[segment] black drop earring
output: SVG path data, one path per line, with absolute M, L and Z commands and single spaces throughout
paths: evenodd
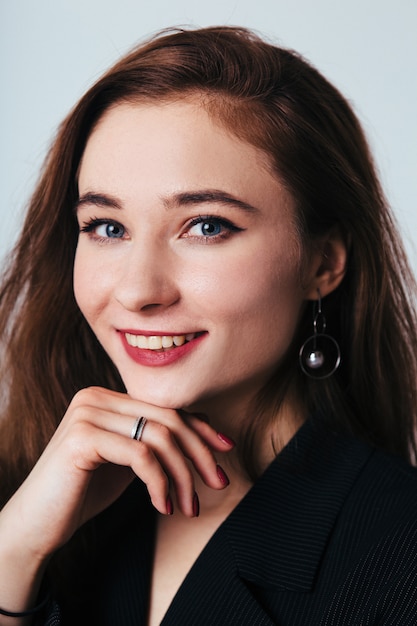
M 322 303 L 319 289 L 318 291 L 317 311 L 314 314 L 313 320 L 314 334 L 307 339 L 301 347 L 299 354 L 299 360 L 302 371 L 308 376 L 315 379 L 323 379 L 332 375 L 339 367 L 341 358 L 339 345 L 334 338 L 325 333 L 326 327 L 326 320 L 322 310 Z

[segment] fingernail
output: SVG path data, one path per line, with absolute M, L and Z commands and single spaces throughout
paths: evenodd
M 200 508 L 199 499 L 197 493 L 195 493 L 193 499 L 193 515 L 194 517 L 198 517 L 199 516 Z
M 173 503 L 171 497 L 168 495 L 166 502 L 166 514 L 168 515 L 172 515 L 174 511 Z
M 228 486 L 230 483 L 230 481 L 223 469 L 222 469 L 220 465 L 217 465 L 217 474 L 223 486 Z
M 218 437 L 220 441 L 226 445 L 233 447 L 236 445 L 234 441 L 230 438 L 222 433 L 217 433 L 217 437 Z

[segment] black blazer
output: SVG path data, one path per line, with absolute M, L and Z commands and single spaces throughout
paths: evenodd
M 362 443 L 324 430 L 316 420 L 312 419 L 305 424 L 213 536 L 185 579 L 162 622 L 163 626 L 366 626 L 417 626 L 417 470 Z M 114 626 L 145 626 L 152 560 L 153 532 L 153 512 L 137 480 L 120 500 L 94 522 L 98 529 L 94 558 L 89 565 L 83 563 L 80 571 L 87 571 L 90 584 L 79 605 L 63 606 L 61 619 L 57 609 L 44 622 L 50 626 L 60 624 Z

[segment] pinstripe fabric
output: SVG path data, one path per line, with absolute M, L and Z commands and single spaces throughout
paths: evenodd
M 357 441 L 326 432 L 315 420 L 309 420 L 213 536 L 185 579 L 162 622 L 163 626 L 368 626 L 417 626 L 417 471 Z M 110 542 L 107 534 L 102 541 L 94 577 L 95 585 L 77 614 L 60 624 L 115 626 L 144 626 L 152 555 L 152 514 L 144 500 L 141 486 L 135 483 L 123 498 L 97 521 L 98 527 L 109 529 L 115 519 L 123 531 L 115 533 Z M 58 623 L 46 620 L 48 626 Z M 56 611 L 49 617 L 57 619 Z

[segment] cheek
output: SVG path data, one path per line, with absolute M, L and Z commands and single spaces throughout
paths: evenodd
M 73 288 L 76 301 L 82 313 L 89 323 L 93 322 L 98 312 L 102 307 L 107 289 L 105 288 L 104 279 L 106 273 L 101 271 L 92 261 L 88 253 L 84 250 L 82 246 L 79 246 L 76 251 L 73 274 Z
M 288 253 L 265 255 L 262 250 L 257 249 L 253 254 L 237 255 L 232 255 L 226 259 L 215 260 L 208 264 L 193 268 L 192 276 L 188 274 L 187 280 L 190 288 L 201 304 L 226 315 L 244 315 L 252 311 L 258 314 L 272 314 L 272 310 L 282 309 L 294 312 L 294 307 L 302 300 L 303 293 L 301 283 L 299 258 L 297 254 Z
M 75 299 L 81 311 L 83 312 L 83 306 L 85 286 L 85 274 L 81 270 L 82 265 L 81 264 L 79 249 L 77 248 L 74 262 L 73 275 L 73 288 Z

